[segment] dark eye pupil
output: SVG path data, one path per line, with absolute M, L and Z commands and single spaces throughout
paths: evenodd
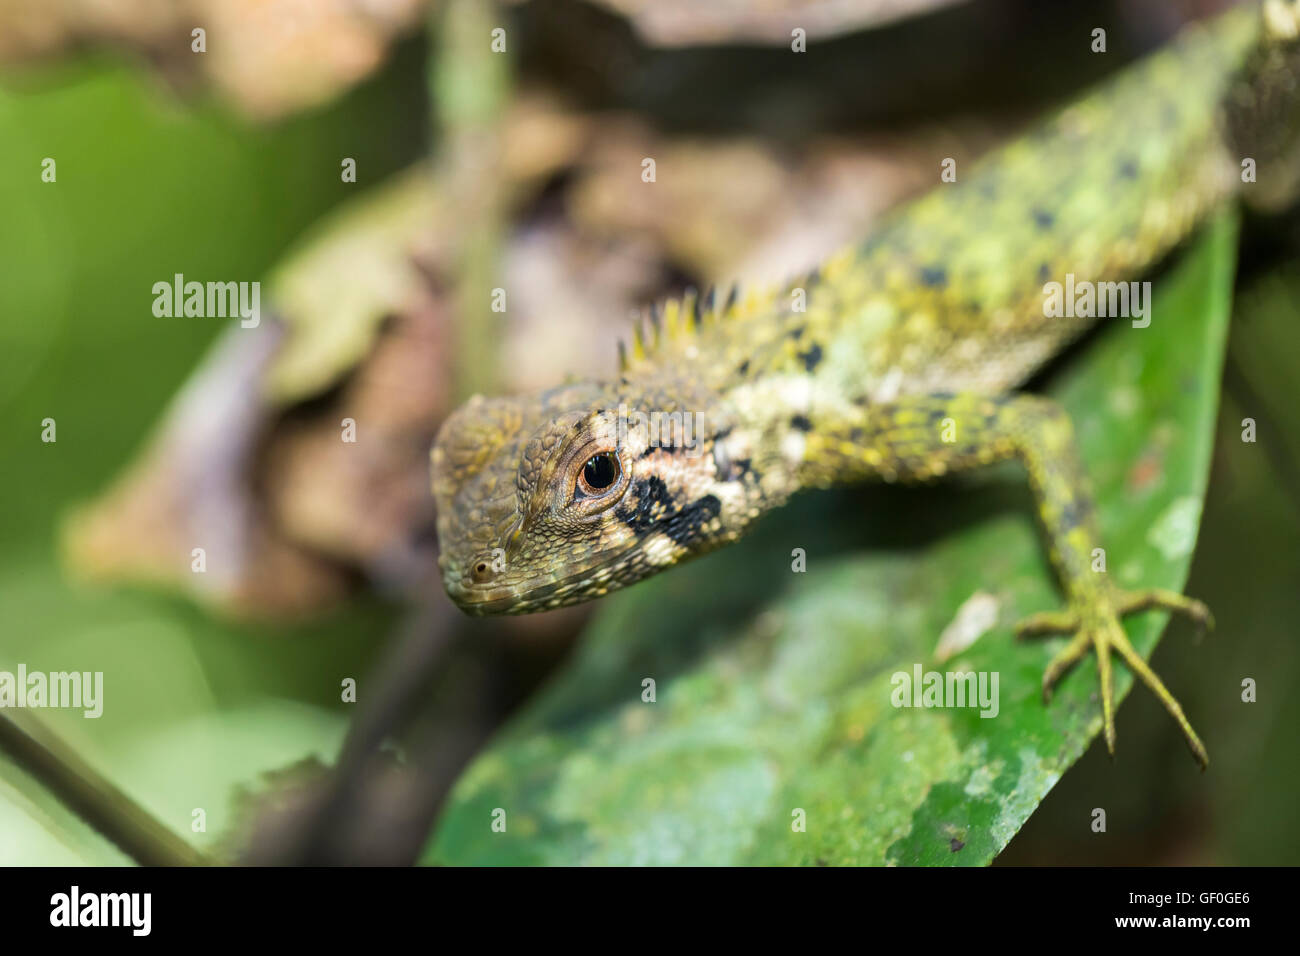
M 601 453 L 590 458 L 586 463 L 583 470 L 583 477 L 586 484 L 593 490 L 601 490 L 609 487 L 616 482 L 618 475 L 618 467 L 613 455 L 609 453 Z

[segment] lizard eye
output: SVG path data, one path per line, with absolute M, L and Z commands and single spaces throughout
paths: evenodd
M 601 452 L 589 458 L 579 474 L 577 483 L 579 491 L 588 495 L 599 495 L 616 484 L 620 478 L 621 470 L 617 456 L 611 452 Z

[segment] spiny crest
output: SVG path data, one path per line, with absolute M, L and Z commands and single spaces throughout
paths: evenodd
M 741 320 L 751 317 L 770 304 L 776 295 L 778 287 L 774 286 L 756 291 L 750 290 L 741 298 L 739 284 L 732 283 L 727 287 L 725 296 L 720 296 L 716 287 L 710 285 L 701 296 L 694 287 L 687 288 L 680 299 L 669 299 L 634 314 L 633 330 L 630 343 L 619 341 L 619 372 L 625 372 L 631 364 L 653 357 L 666 345 L 683 341 L 720 322 Z

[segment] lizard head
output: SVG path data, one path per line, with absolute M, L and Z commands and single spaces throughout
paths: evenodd
M 705 420 L 699 400 L 665 393 L 634 409 L 615 386 L 586 383 L 521 396 L 471 400 L 446 420 L 432 449 L 432 483 L 436 501 L 441 573 L 448 595 L 471 615 L 524 613 L 582 602 L 629 584 L 719 544 L 725 535 L 718 467 L 712 445 L 719 424 Z

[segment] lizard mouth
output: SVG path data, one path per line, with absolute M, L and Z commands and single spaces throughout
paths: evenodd
M 506 614 L 516 607 L 521 597 L 511 588 L 494 589 L 490 592 L 483 592 L 476 589 L 472 590 L 458 585 L 448 588 L 449 595 L 460 610 L 471 616 L 490 616 Z
M 618 576 L 611 572 L 600 574 L 602 568 L 618 569 L 622 567 L 624 558 L 633 548 L 556 579 L 545 578 L 513 583 L 495 582 L 490 584 L 478 583 L 467 573 L 446 577 L 446 589 L 455 604 L 469 616 L 486 616 L 527 613 L 558 608 L 588 600 L 614 588 Z

